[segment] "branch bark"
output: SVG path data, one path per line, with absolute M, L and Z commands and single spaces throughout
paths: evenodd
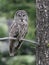
M 0 38 L 0 41 L 5 41 L 11 39 L 17 40 L 17 38 L 13 37 L 2 37 L 4 38 Z M 25 41 L 32 43 L 36 45 L 39 45 L 39 43 L 33 40 L 23 39 L 20 40 Z

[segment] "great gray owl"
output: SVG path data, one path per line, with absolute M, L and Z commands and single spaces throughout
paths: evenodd
M 13 22 L 10 27 L 10 29 L 9 36 L 12 37 L 14 37 L 18 39 L 16 40 L 12 40 L 12 38 L 9 42 L 10 44 L 9 48 L 9 52 L 10 56 L 14 56 L 15 52 L 17 52 L 17 50 L 21 47 L 22 43 L 21 39 L 24 38 L 27 32 L 28 28 L 28 16 L 26 12 L 27 11 L 22 10 L 18 10 L 15 14 Z

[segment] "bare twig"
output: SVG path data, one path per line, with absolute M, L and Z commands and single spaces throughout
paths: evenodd
M 2 37 L 4 38 L 0 38 L 0 41 L 9 40 L 7 39 L 12 39 L 16 40 L 16 38 L 12 37 Z
M 4 41 L 12 39 L 17 40 L 17 38 L 11 37 L 2 37 L 4 38 L 0 38 L 0 41 Z M 32 40 L 22 39 L 21 40 L 25 41 L 36 44 L 37 45 L 39 45 L 39 43 L 35 41 Z
M 33 40 L 23 39 L 20 40 L 26 41 L 32 43 L 34 43 L 38 45 L 39 43 Z

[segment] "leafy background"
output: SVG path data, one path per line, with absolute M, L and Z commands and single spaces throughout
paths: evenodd
M 26 10 L 26 11 L 28 14 L 29 20 L 28 25 L 29 23 L 28 28 L 28 32 L 26 36 L 26 39 L 35 40 L 36 37 L 35 36 L 36 26 L 35 28 L 36 24 L 36 5 L 35 0 L 0 0 L 0 37 L 4 37 L 8 36 L 9 31 L 8 22 L 9 20 L 9 24 L 10 26 L 10 22 L 14 17 L 14 15 L 17 10 Z M 8 53 L 9 49 L 9 41 L 8 40 L 6 41 L 0 41 L 0 65 L 4 65 L 2 64 L 7 65 L 35 65 L 35 58 L 36 60 L 35 56 L 36 52 L 35 49 L 36 51 L 36 46 L 33 46 L 35 45 L 28 42 L 24 42 L 22 46 L 17 53 L 17 55 L 13 57 L 10 57 Z

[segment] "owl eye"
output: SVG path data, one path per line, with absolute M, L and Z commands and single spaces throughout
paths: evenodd
M 21 17 L 20 13 L 18 16 Z
M 23 17 L 25 16 L 24 14 Z

